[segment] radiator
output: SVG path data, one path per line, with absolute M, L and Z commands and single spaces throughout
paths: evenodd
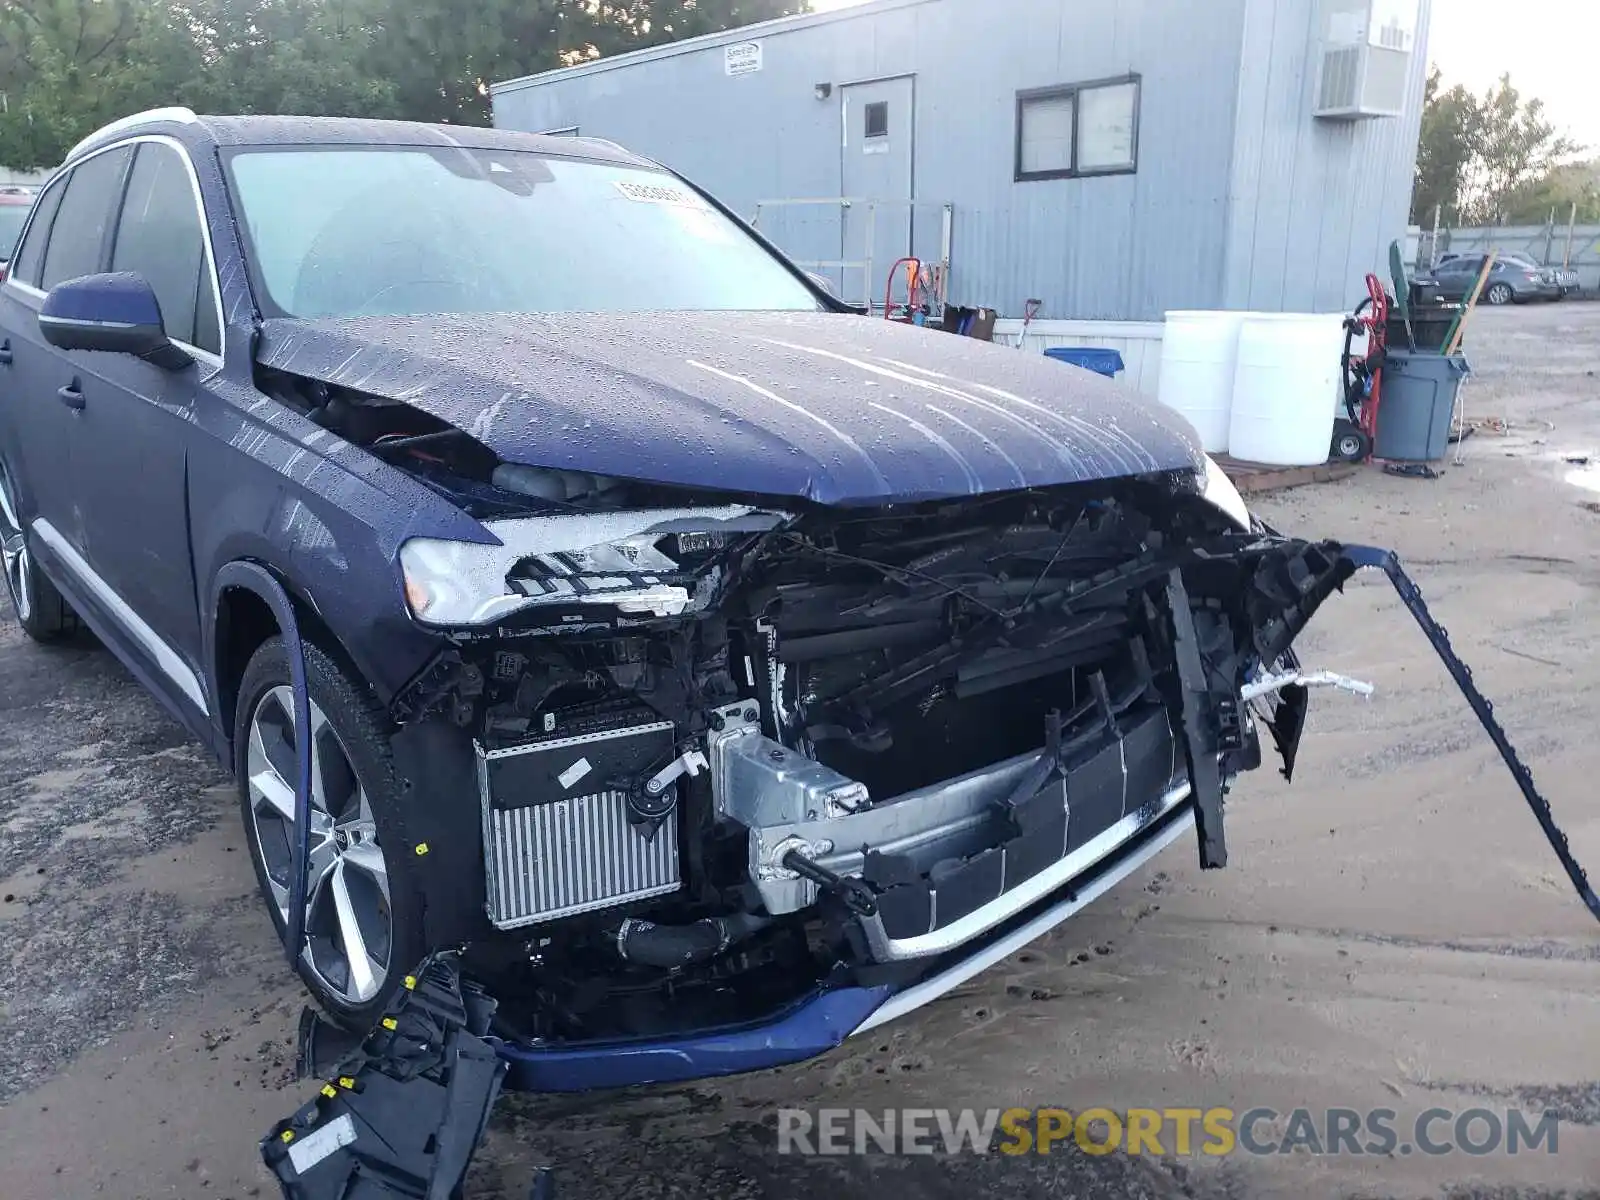
M 677 815 L 675 811 L 651 835 L 628 820 L 628 793 L 606 785 L 635 777 L 670 760 L 675 730 L 671 723 L 658 722 L 541 741 L 490 751 L 478 747 L 478 771 L 482 802 L 487 913 L 496 928 L 513 929 L 671 893 L 681 887 Z

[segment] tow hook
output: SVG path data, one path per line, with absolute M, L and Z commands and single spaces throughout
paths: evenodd
M 814 884 L 824 893 L 838 897 L 850 911 L 858 916 L 871 917 L 879 911 L 876 898 L 869 886 L 859 880 L 842 876 L 822 866 L 795 849 L 787 852 L 781 860 L 780 865 Z
M 278 1179 L 284 1200 L 440 1200 L 457 1197 L 508 1070 L 488 1032 L 497 1001 L 461 976 L 458 953 L 432 955 L 416 969 L 365 1039 L 329 1069 L 315 1099 L 277 1124 L 260 1144 L 263 1161 Z M 301 1051 L 316 1067 L 323 1051 L 340 1048 L 337 1038 L 302 1025 Z M 531 1195 L 546 1200 L 553 1196 L 550 1177 L 541 1171 Z

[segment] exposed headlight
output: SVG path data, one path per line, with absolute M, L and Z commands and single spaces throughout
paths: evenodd
M 673 617 L 693 610 L 705 602 L 699 586 L 713 578 L 722 554 L 743 537 L 771 530 L 790 518 L 785 514 L 732 505 L 724 508 L 659 510 L 532 517 L 484 523 L 501 544 L 490 545 L 426 538 L 409 539 L 399 550 L 408 607 L 418 620 L 436 626 L 483 626 L 523 610 L 547 606 L 574 608 L 601 606 L 639 617 Z
M 1219 466 L 1207 454 L 1205 475 L 1202 486 L 1203 498 L 1235 521 L 1242 529 L 1249 530 L 1251 526 L 1251 518 L 1248 508 L 1236 487 Z

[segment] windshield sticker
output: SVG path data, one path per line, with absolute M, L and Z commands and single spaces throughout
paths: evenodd
M 625 197 L 638 202 L 668 205 L 696 209 L 706 209 L 705 202 L 693 192 L 668 185 L 639 183 L 634 181 L 619 180 L 614 182 L 617 188 Z

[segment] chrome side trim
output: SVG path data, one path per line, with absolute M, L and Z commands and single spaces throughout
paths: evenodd
M 906 1015 L 938 999 L 1012 954 L 1034 942 L 1084 908 L 1141 868 L 1180 837 L 1192 830 L 1191 822 L 1179 819 L 1125 859 L 1084 887 L 1037 917 L 945 971 L 891 997 L 850 1035 L 862 1034 Z
M 953 951 L 999 925 L 1054 892 L 1113 853 L 1118 847 L 1189 799 L 1191 787 L 1186 780 L 1170 788 L 1155 804 L 1141 808 L 1118 821 L 1075 851 L 973 912 L 929 933 L 907 938 L 890 938 L 879 915 L 859 920 L 874 962 L 886 963 L 930 957 Z
M 32 521 L 31 530 L 94 596 L 103 607 L 144 650 L 162 671 L 185 695 L 204 716 L 210 714 L 203 688 L 196 674 L 147 623 L 143 621 L 52 525 L 42 517 Z

